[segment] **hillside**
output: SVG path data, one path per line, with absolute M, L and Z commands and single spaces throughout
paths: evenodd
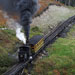
M 11 66 L 13 64 L 14 61 L 13 60 L 10 55 L 12 55 L 16 51 L 17 48 L 17 46 L 19 42 L 18 39 L 15 37 L 15 32 L 11 30 L 1 30 L 1 28 L 0 28 L 0 75 L 8 69 L 9 66 Z M 10 54 L 10 55 L 9 54 Z
M 44 32 L 46 31 L 47 32 L 51 30 L 48 28 L 53 28 L 57 26 L 59 22 L 60 23 L 61 23 L 70 17 L 74 15 L 75 15 L 75 9 L 74 11 L 75 8 L 72 8 L 71 6 L 71 8 L 63 6 L 50 5 L 48 9 L 49 10 L 47 10 L 41 14 L 41 15 L 34 18 L 32 24 L 30 25 L 35 26 L 37 26 L 41 28 Z
M 58 5 L 59 6 L 63 5 L 63 4 L 57 1 L 54 0 L 39 0 L 39 5 L 40 5 L 40 8 L 37 14 L 35 16 L 38 16 L 39 15 L 42 14 L 43 11 L 45 11 L 48 8 L 49 5 Z M 18 0 L 14 0 L 12 1 L 12 0 L 6 0 L 9 1 L 10 4 L 8 5 L 8 3 L 4 3 L 4 1 L 3 2 L 4 4 L 6 4 L 8 8 L 7 8 L 4 5 L 5 9 L 7 9 L 10 10 L 8 11 L 8 14 L 10 14 L 10 16 L 12 16 L 13 18 L 18 19 L 19 17 L 17 16 L 18 12 L 14 10 L 16 10 L 15 4 L 18 4 L 16 3 Z M 3 7 L 1 6 L 2 4 L 0 4 L 0 9 L 3 10 Z M 2 0 L 0 0 L 0 2 L 2 2 Z M 12 6 L 13 4 L 14 6 Z M 13 8 L 15 8 L 13 9 Z M 11 11 L 9 12 L 9 11 Z M 8 8 L 9 8 L 9 9 Z M 12 12 L 11 12 L 12 11 Z
M 48 9 L 48 6 L 51 5 L 55 5 L 59 6 L 63 5 L 63 4 L 57 1 L 53 0 L 39 0 L 40 8 L 37 14 L 37 15 L 41 15 L 39 14 L 41 13 L 47 9 Z
M 6 20 L 3 15 L 2 11 L 0 9 L 0 26 L 5 26 L 6 22 Z
M 37 16 L 41 14 L 48 9 L 49 5 L 55 5 L 59 6 L 64 5 L 59 2 L 54 0 L 39 0 L 39 4 L 40 8 L 36 15 L 34 16 Z M 2 6 L 0 6 L 0 25 L 5 26 L 3 25 L 7 25 L 6 24 L 7 19 L 5 18 L 3 13 L 4 13 L 2 10 Z M 8 15 L 12 18 L 16 20 L 19 20 L 19 16 L 16 15 L 18 14 L 14 12 L 10 14 L 7 12 Z
M 42 59 L 38 59 L 35 63 L 35 65 L 32 71 L 32 74 L 30 75 L 74 75 L 75 73 L 75 24 L 70 31 L 70 33 L 69 31 L 66 38 L 60 38 L 56 40 L 54 44 L 51 45 L 53 46 L 48 46 L 47 50 L 48 52 L 48 56 L 43 56 Z
M 50 30 L 49 27 L 53 28 L 57 26 L 59 22 L 60 23 L 62 22 L 71 16 L 75 15 L 75 11 L 74 8 L 70 7 L 71 8 L 67 7 L 61 6 L 62 4 L 58 2 L 57 2 L 54 0 L 39 0 L 41 6 L 39 7 L 41 7 L 37 14 L 38 16 L 42 11 L 42 14 L 41 15 L 34 18 L 32 23 L 31 26 L 30 37 L 34 36 L 32 35 L 38 35 L 36 34 L 42 35 L 44 31 L 45 32 L 47 33 Z M 19 18 L 17 15 L 13 15 L 10 17 L 7 15 L 5 14 L 7 13 L 1 10 L 0 11 L 0 75 L 3 73 L 10 67 L 15 63 L 13 58 L 11 57 L 16 51 L 19 46 L 19 45 L 24 44 L 21 41 L 16 38 L 16 34 L 15 30 L 12 30 L 17 28 L 15 26 L 17 24 L 16 20 Z M 56 69 L 58 64 L 58 63 L 60 64 L 59 67 L 63 66 L 64 65 L 66 64 L 61 65 L 61 62 L 59 62 L 58 61 L 56 65 L 55 62 L 58 56 L 57 55 L 56 57 L 57 53 L 55 54 L 55 51 L 54 51 L 52 55 L 50 56 L 52 57 L 48 56 L 50 57 L 48 58 L 43 62 L 46 63 L 47 66 L 52 65 L 53 69 L 51 67 L 51 72 L 50 70 L 49 74 L 53 73 L 53 71 L 57 72 L 59 71 L 55 69 L 54 65 L 55 63 Z M 57 46 L 64 41 L 64 43 L 65 43 L 64 39 L 65 40 L 68 38 L 62 39 L 63 38 L 59 39 L 58 39 L 56 43 L 52 45 L 54 46 L 50 49 L 49 47 L 48 50 L 55 50 L 57 48 L 57 51 L 58 53 L 58 47 L 55 46 Z M 36 66 L 33 72 L 36 73 L 33 75 L 38 75 L 38 71 L 39 73 L 40 75 L 40 71 L 42 74 L 43 70 L 45 72 L 46 69 L 42 70 L 41 69 L 39 65 L 37 66 Z M 46 61 L 50 58 L 52 61 L 53 63 L 50 62 L 49 60 L 47 63 L 45 62 Z M 64 59 L 64 61 L 63 62 L 65 61 L 64 57 L 60 57 L 60 56 L 58 57 L 61 59 L 59 60 Z M 39 62 L 40 66 L 42 62 L 40 60 Z M 58 54 L 60 55 L 60 53 L 64 51 L 62 49 L 61 52 Z M 74 37 L 72 41 L 69 42 L 73 42 L 74 41 Z M 68 57 L 65 58 L 68 60 L 66 62 L 70 60 L 68 59 L 67 59 Z M 51 58 L 55 58 L 55 59 L 52 60 Z M 41 70 L 41 71 L 36 70 L 38 69 Z M 67 40 L 68 44 L 69 43 L 68 41 L 70 40 Z M 35 63 L 38 64 L 38 61 Z M 45 12 L 46 7 L 47 8 L 47 9 Z M 71 37 L 68 39 L 72 39 Z M 75 60 L 71 60 L 72 62 Z M 48 63 L 49 62 L 52 63 L 51 64 Z M 71 63 L 70 61 L 68 64 Z M 49 6 L 48 9 L 47 6 L 48 6 Z M 59 49 L 63 48 L 62 47 L 60 48 Z M 44 67 L 46 68 L 45 65 Z M 12 27 L 14 26 L 14 28 Z M 62 46 L 64 47 L 66 46 Z M 4 28 L 6 29 L 3 29 Z M 71 34 L 72 36 L 72 33 Z M 69 54 L 70 56 L 70 53 Z

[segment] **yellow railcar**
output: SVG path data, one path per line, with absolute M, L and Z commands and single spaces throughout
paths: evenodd
M 39 35 L 35 35 L 37 36 L 33 36 L 30 40 L 30 44 L 31 50 L 34 54 L 35 53 L 44 45 L 44 40 L 43 36 Z

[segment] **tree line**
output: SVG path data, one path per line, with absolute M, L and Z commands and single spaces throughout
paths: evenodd
M 65 4 L 66 5 L 71 6 L 75 6 L 75 0 L 57 0 L 55 1 L 60 1 L 60 2 Z

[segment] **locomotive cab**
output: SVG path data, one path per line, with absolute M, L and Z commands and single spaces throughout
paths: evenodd
M 19 62 L 24 62 L 28 60 L 29 58 L 29 53 L 30 47 L 26 45 L 19 47 L 18 56 Z

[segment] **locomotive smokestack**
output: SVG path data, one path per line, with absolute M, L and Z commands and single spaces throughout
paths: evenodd
M 17 5 L 19 6 L 17 7 L 20 15 L 20 19 L 21 21 L 20 22 L 23 27 L 23 28 L 25 32 L 27 42 L 29 38 L 30 27 L 31 21 L 32 23 L 32 18 L 36 12 L 38 8 L 38 0 L 20 0 Z

